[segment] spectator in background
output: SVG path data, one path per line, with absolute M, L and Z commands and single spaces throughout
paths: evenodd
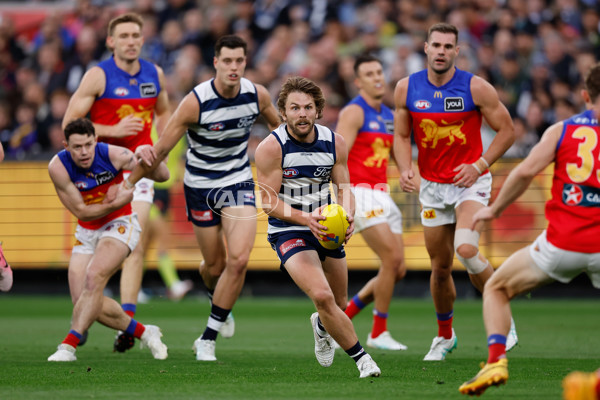
M 66 87 L 67 79 L 67 71 L 63 59 L 59 42 L 55 41 L 42 44 L 40 47 L 36 57 L 36 64 L 37 80 L 45 87 L 46 95 L 57 89 Z
M 89 24 L 81 28 L 77 36 L 75 46 L 75 51 L 66 63 L 66 88 L 69 93 L 75 92 L 84 74 L 91 68 L 97 65 L 98 61 L 102 54 L 102 50 L 97 32 Z
M 34 104 L 30 103 L 20 103 L 17 107 L 15 115 L 16 115 L 16 125 L 11 134 L 6 152 L 12 159 L 22 160 L 26 158 L 27 152 L 31 150 L 35 151 L 35 147 L 37 143 L 37 135 L 35 117 L 36 108 Z
M 63 15 L 59 12 L 55 12 L 46 16 L 41 26 L 39 31 L 33 40 L 33 51 L 37 52 L 41 50 L 42 46 L 48 43 L 60 43 L 60 47 L 67 53 L 71 50 L 75 42 L 74 36 L 62 25 L 63 21 Z
M 163 9 L 159 11 L 158 16 L 158 27 L 161 32 L 163 27 L 167 21 L 172 20 L 179 20 L 182 15 L 187 11 L 195 8 L 194 0 L 167 0 L 166 5 Z

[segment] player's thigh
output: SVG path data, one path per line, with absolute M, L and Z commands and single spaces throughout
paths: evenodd
M 227 207 L 222 214 L 222 223 L 223 231 L 227 245 L 227 250 L 229 258 L 247 258 L 251 251 L 255 241 L 257 224 L 256 217 L 256 208 L 252 206 L 237 206 L 235 207 Z
M 431 259 L 433 260 L 432 267 L 436 267 L 440 265 L 448 267 L 452 266 L 454 255 L 454 249 L 453 245 L 454 239 L 455 224 L 449 224 L 432 227 L 424 226 L 424 235 L 426 248 Z
M 73 253 L 69 262 L 68 273 L 69 288 L 73 303 L 76 303 L 83 289 L 87 266 L 94 254 Z
M 456 225 L 456 229 L 471 229 L 473 220 L 473 216 L 477 211 L 486 206 L 478 201 L 471 200 L 467 200 L 459 204 L 456 208 L 456 216 L 457 220 Z M 476 226 L 476 231 L 481 232 L 484 223 L 481 223 Z
M 88 266 L 86 275 L 91 278 L 105 284 L 111 276 L 115 273 L 130 252 L 130 249 L 126 243 L 115 238 L 107 236 L 103 236 L 99 241 L 94 255 L 90 261 Z
M 334 295 L 337 304 L 343 309 L 346 305 L 347 301 L 348 281 L 348 271 L 346 258 L 340 258 L 326 257 L 322 264 L 324 273 L 330 288 Z
M 389 260 L 401 263 L 404 256 L 404 246 L 401 234 L 394 234 L 387 223 L 382 223 L 369 227 L 361 232 L 363 238 L 367 244 L 376 254 L 381 260 Z
M 302 290 L 313 300 L 317 297 L 321 296 L 323 292 L 332 292 L 327 280 L 319 257 L 316 251 L 312 250 L 305 251 L 301 251 L 291 256 L 285 263 L 285 269 L 297 285 Z
M 203 257 L 204 261 L 208 266 L 217 265 L 224 267 L 226 256 L 226 252 L 222 234 L 222 229 L 221 225 L 217 225 L 202 227 L 194 224 L 193 228 L 197 242 Z
M 149 220 L 151 207 L 152 207 L 152 203 L 145 201 L 132 201 L 132 207 L 133 211 L 138 214 L 138 221 L 141 227 L 143 232 L 147 225 Z
M 486 284 L 484 294 L 488 289 L 499 290 L 504 292 L 511 298 L 554 280 L 551 277 L 538 267 L 530 254 L 529 246 L 519 250 L 511 255 L 492 275 Z

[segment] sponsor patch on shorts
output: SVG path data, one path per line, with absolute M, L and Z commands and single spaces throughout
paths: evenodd
M 202 222 L 212 221 L 213 219 L 213 214 L 212 210 L 191 210 L 191 215 L 194 220 Z
M 289 251 L 294 248 L 299 247 L 305 247 L 306 245 L 304 239 L 299 238 L 297 239 L 292 239 L 288 240 L 282 244 L 280 245 L 279 249 L 282 256 L 283 256 Z
M 436 214 L 434 209 L 429 209 L 431 210 L 423 210 L 423 217 L 426 219 L 434 219 L 436 218 Z

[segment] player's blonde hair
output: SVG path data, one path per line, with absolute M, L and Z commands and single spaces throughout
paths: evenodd
M 144 24 L 142 16 L 136 13 L 127 13 L 119 16 L 111 20 L 108 25 L 108 36 L 113 36 L 116 26 L 123 23 L 127 23 L 132 22 L 136 24 L 142 29 Z

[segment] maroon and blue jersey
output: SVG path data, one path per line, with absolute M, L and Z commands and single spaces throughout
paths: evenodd
M 473 74 L 456 68 L 454 75 L 449 82 L 439 87 L 433 85 L 428 79 L 426 70 L 412 74 L 409 78 L 406 102 L 406 106 L 412 118 L 412 130 L 418 150 L 418 163 L 420 174 L 427 180 L 440 183 L 453 183 L 453 179 L 456 173 L 453 169 L 462 164 L 470 164 L 475 162 L 481 157 L 483 150 L 481 135 L 482 116 L 478 108 L 474 103 L 470 87 Z
M 95 100 L 90 111 L 90 117 L 92 122 L 104 125 L 116 125 L 126 116 L 133 115 L 142 119 L 144 124 L 143 130 L 133 135 L 120 138 L 110 138 L 104 137 L 98 139 L 104 142 L 128 148 L 133 151 L 141 145 L 152 144 L 151 133 L 154 114 L 154 107 L 161 89 L 157 70 L 155 64 L 139 58 L 140 69 L 137 73 L 132 75 L 119 68 L 116 64 L 113 57 L 108 58 L 97 65 L 104 71 L 106 84 L 104 93 Z

